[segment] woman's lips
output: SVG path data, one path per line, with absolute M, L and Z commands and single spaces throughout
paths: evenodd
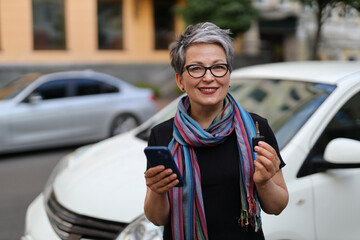
M 199 88 L 200 92 L 204 94 L 211 94 L 215 93 L 218 88 L 214 87 L 208 87 L 204 88 Z

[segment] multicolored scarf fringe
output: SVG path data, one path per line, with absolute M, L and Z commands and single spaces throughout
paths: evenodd
M 193 147 L 199 147 L 214 146 L 223 142 L 232 132 L 235 128 L 239 152 L 241 207 L 242 211 L 239 217 L 239 226 L 246 228 L 250 225 L 257 231 L 261 226 L 260 211 L 260 205 L 254 188 L 255 186 L 253 181 L 255 153 L 252 151 L 251 140 L 256 134 L 255 126 L 249 113 L 244 110 L 234 99 L 229 93 L 225 99 L 224 110 L 215 119 L 208 129 L 203 130 L 199 124 L 188 115 L 188 111 L 190 107 L 189 98 L 186 96 L 180 100 L 174 121 L 173 139 L 169 144 L 169 148 L 184 179 L 184 186 L 181 188 L 173 188 L 169 193 L 171 208 L 171 217 L 173 240 L 208 239 L 207 227 L 202 195 L 200 169 L 197 160 L 195 152 Z

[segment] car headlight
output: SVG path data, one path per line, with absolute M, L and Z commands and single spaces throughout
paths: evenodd
M 156 226 L 147 219 L 144 214 L 143 214 L 131 223 L 124 229 L 116 240 L 162 240 L 163 238 L 163 227 Z
M 56 165 L 52 171 L 45 185 L 44 192 L 44 201 L 47 202 L 48 198 L 50 195 L 55 178 L 65 169 L 75 163 L 85 151 L 87 149 L 92 145 L 87 145 L 82 147 L 81 147 L 63 157 Z

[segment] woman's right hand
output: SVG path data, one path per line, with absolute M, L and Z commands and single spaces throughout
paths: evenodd
M 173 173 L 171 169 L 165 169 L 164 165 L 160 165 L 155 167 L 149 168 L 145 173 L 145 177 L 147 188 L 144 207 L 144 212 L 146 216 L 150 221 L 156 225 L 166 225 L 169 221 L 170 212 L 170 208 L 168 198 L 166 193 L 173 187 L 177 185 L 179 181 L 175 173 Z
M 179 179 L 178 181 L 177 176 L 172 170 L 173 169 L 165 169 L 164 165 L 160 165 L 148 169 L 145 173 L 145 178 L 147 187 L 151 189 L 154 192 L 161 195 L 162 194 L 167 193 L 168 191 L 179 183 Z

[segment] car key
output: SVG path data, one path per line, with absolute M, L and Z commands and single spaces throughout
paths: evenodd
M 253 137 L 252 140 L 253 151 L 255 151 L 255 146 L 257 146 L 259 141 L 264 141 L 265 139 L 265 137 L 260 135 L 259 125 L 257 121 L 255 122 L 256 132 L 256 137 Z

